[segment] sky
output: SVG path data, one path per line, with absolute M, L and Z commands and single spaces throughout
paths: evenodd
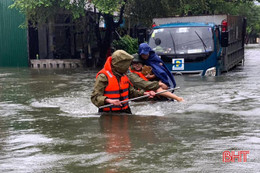
M 254 2 L 256 5 L 260 5 L 260 3 L 258 1 L 254 1 Z

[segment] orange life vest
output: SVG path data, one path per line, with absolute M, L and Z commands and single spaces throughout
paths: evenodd
M 138 76 L 147 81 L 149 80 L 140 72 L 134 70 L 130 68 L 129 68 L 132 73 L 136 73 Z
M 124 101 L 130 99 L 128 98 L 129 94 L 129 87 L 130 81 L 126 75 L 122 76 L 120 79 L 120 81 L 118 81 L 116 77 L 112 72 L 111 65 L 112 58 L 110 55 L 107 60 L 102 70 L 98 72 L 96 78 L 100 73 L 105 74 L 108 80 L 108 84 L 105 89 L 104 93 L 104 97 L 105 96 L 111 99 L 117 99 L 121 101 Z M 124 102 L 126 103 L 122 103 L 122 107 L 120 106 L 113 106 L 101 109 L 105 112 L 114 111 L 118 111 L 125 110 L 129 108 L 129 106 L 128 102 Z

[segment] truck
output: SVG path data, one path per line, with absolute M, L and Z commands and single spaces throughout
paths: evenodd
M 153 28 L 149 36 L 148 43 L 151 48 L 156 52 L 166 65 L 169 70 L 173 73 L 182 74 L 188 73 L 189 74 L 195 74 L 203 76 L 216 76 L 228 71 L 240 64 L 244 62 L 244 42 L 246 31 L 246 18 L 240 16 L 222 15 L 209 15 L 207 16 L 193 16 L 181 17 L 159 18 L 153 19 Z

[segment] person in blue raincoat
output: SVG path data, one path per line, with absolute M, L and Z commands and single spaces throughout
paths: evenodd
M 151 66 L 152 67 L 152 71 L 156 77 L 160 80 L 170 88 L 174 88 L 176 87 L 176 83 L 174 78 L 172 74 L 168 69 L 161 59 L 159 57 L 150 47 L 147 43 L 142 43 L 139 45 L 139 49 L 138 52 L 141 57 L 144 61 L 145 65 Z

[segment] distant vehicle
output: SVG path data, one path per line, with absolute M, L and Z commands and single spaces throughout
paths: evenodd
M 214 76 L 218 75 L 222 72 L 228 71 L 240 63 L 244 61 L 244 41 L 246 30 L 246 19 L 240 16 L 220 15 L 212 15 L 208 16 L 196 16 L 182 17 L 160 18 L 155 18 L 153 21 L 156 26 L 152 30 L 148 43 L 153 50 L 159 55 L 169 69 L 174 73 L 178 73 L 182 74 L 186 73 L 193 74 L 198 74 L 204 76 Z

